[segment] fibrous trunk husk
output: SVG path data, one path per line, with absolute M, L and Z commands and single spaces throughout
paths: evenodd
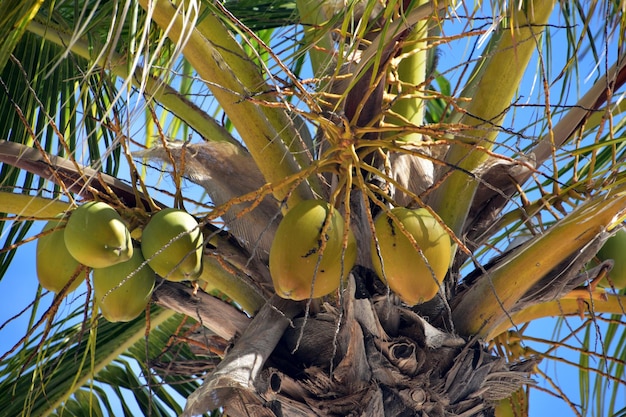
M 243 371 L 249 378 L 244 385 L 234 380 L 224 384 L 229 375 L 215 371 L 206 377 L 203 387 L 218 386 L 216 390 L 204 390 L 195 400 L 203 398 L 214 406 L 221 406 L 229 416 L 359 416 L 367 417 L 432 416 L 492 416 L 495 402 L 507 397 L 524 385 L 532 384 L 530 376 L 537 361 L 507 363 L 503 358 L 490 354 L 480 342 L 466 340 L 434 327 L 419 315 L 385 295 L 362 294 L 363 269 L 354 269 L 341 300 L 334 304 L 324 303 L 316 315 L 303 315 L 283 322 L 285 331 L 265 362 L 258 362 L 270 347 L 264 342 L 263 353 L 257 352 L 260 347 L 252 345 L 242 350 L 240 342 L 250 343 L 247 333 L 263 334 L 263 326 L 276 327 L 276 323 L 258 321 L 247 329 L 225 358 L 234 376 Z M 185 415 L 201 414 L 209 409 L 188 409 Z

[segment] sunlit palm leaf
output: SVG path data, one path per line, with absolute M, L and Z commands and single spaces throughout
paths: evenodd
M 0 39 L 4 40 L 0 49 L 0 73 L 8 61 L 11 54 L 25 32 L 28 24 L 34 17 L 37 13 L 43 2 L 38 0 L 30 0 L 28 1 L 5 1 L 0 3 L 0 29 Z
M 7 109 L 0 124 L 0 138 L 31 145 L 62 155 L 88 151 L 86 162 L 95 166 L 103 164 L 102 168 L 113 174 L 117 172 L 119 160 L 119 149 L 114 143 L 112 132 L 95 121 L 107 121 L 105 115 L 110 109 L 110 100 L 106 93 L 110 82 L 95 74 L 86 80 L 92 86 L 83 84 L 76 77 L 78 69 L 75 62 L 67 60 L 47 77 L 48 65 L 58 59 L 63 50 L 57 46 L 42 42 L 40 38 L 26 34 L 13 52 L 13 58 L 4 69 L 1 87 L 5 94 L 0 95 L 0 106 Z M 2 164 L 0 168 L 0 186 L 2 190 L 51 197 L 59 197 L 59 187 L 27 173 L 21 173 L 10 165 Z M 15 222 L 11 232 L 6 235 L 2 259 L 2 273 L 22 240 L 15 240 L 16 235 L 23 238 L 31 222 Z M 82 94 L 84 100 L 76 101 L 77 94 Z M 77 126 L 85 126 L 84 130 L 77 132 Z M 84 137 L 87 148 L 82 147 Z M 40 51 L 34 55 L 33 50 Z M 101 154 L 106 149 L 106 155 Z

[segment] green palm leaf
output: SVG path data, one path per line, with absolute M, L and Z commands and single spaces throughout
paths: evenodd
M 148 339 L 144 340 L 146 323 L 143 316 L 129 323 L 117 324 L 101 321 L 91 333 L 85 333 L 85 327 L 90 328 L 90 322 L 84 322 L 73 325 L 66 324 L 81 318 L 83 313 L 82 308 L 57 323 L 47 340 L 40 340 L 40 335 L 33 337 L 29 343 L 19 354 L 3 359 L 0 368 L 12 371 L 0 384 L 3 392 L 7 393 L 2 399 L 3 415 L 50 415 L 55 409 L 59 416 L 68 413 L 88 414 L 90 407 L 106 409 L 111 416 L 111 392 L 116 393 L 121 404 L 115 404 L 127 410 L 138 408 L 147 414 L 167 415 L 180 412 L 181 408 L 172 392 L 162 386 L 163 380 L 144 368 L 144 377 L 140 379 L 135 373 L 147 364 L 146 348 L 149 344 L 149 357 L 155 357 L 164 350 L 172 334 L 176 333 L 183 317 L 166 310 L 152 309 L 150 317 L 150 325 L 154 326 Z M 183 380 L 180 376 L 168 377 L 168 383 L 181 395 L 189 395 L 198 384 L 192 380 Z M 161 357 L 161 361 L 193 359 L 194 355 L 185 346 L 174 353 L 167 353 Z M 132 393 L 135 402 L 128 402 L 128 395 L 121 395 L 124 391 Z M 32 359 L 27 368 L 23 368 L 25 358 Z M 43 342 L 43 348 L 38 345 Z

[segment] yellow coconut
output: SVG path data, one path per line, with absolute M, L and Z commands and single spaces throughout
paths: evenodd
M 379 246 L 377 251 L 375 240 L 371 245 L 372 260 L 374 269 L 380 278 L 407 304 L 414 305 L 428 301 L 435 297 L 449 267 L 452 255 L 450 238 L 445 230 L 427 210 L 422 208 L 414 210 L 399 207 L 391 210 L 397 221 L 392 219 L 387 213 L 382 213 L 375 221 L 375 233 Z M 413 238 L 417 246 L 422 251 L 423 257 L 402 230 L 401 225 Z
M 276 293 L 281 297 L 296 300 L 321 297 L 334 291 L 339 287 L 341 279 L 345 279 L 356 262 L 356 241 L 353 233 L 349 231 L 346 250 L 341 249 L 344 236 L 344 220 L 339 211 L 323 200 L 307 200 L 298 204 L 287 213 L 278 227 L 271 247 L 269 262 L 270 271 Z M 328 214 L 329 222 L 323 238 L 322 232 Z M 324 251 L 320 251 L 324 239 L 326 243 Z
M 147 259 L 150 266 L 155 272 L 167 280 L 174 281 L 195 280 L 200 274 L 202 270 L 203 236 L 197 221 L 189 214 L 181 210 L 170 208 L 164 209 L 153 215 L 143 231 L 141 241 L 141 249 L 145 259 Z
M 56 293 L 60 292 L 68 283 L 72 277 L 76 276 L 69 288 L 68 292 L 75 290 L 83 280 L 82 277 L 77 276 L 79 272 L 80 263 L 74 259 L 67 249 L 64 240 L 65 221 L 61 220 L 50 220 L 44 227 L 42 232 L 53 230 L 51 233 L 43 235 L 37 240 L 36 255 L 36 269 L 38 279 L 42 287 Z
M 155 273 L 144 261 L 141 251 L 137 248 L 130 259 L 126 262 L 120 263 L 104 268 L 93 269 L 94 297 L 104 317 L 111 322 L 125 322 L 135 319 L 144 311 L 148 303 L 155 284 Z
M 79 263 L 95 268 L 102 268 L 126 261 L 133 255 L 133 248 L 130 233 L 120 215 L 112 207 L 105 203 L 92 201 L 84 204 L 75 209 L 70 216 L 64 234 L 64 241 L 69 252 Z

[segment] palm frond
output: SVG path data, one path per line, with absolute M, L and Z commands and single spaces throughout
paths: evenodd
M 154 374 L 149 368 L 149 359 L 158 357 L 166 370 L 168 363 L 191 361 L 197 360 L 186 345 L 171 341 L 178 333 L 185 318 L 170 311 L 153 308 L 150 315 L 150 334 L 146 337 L 146 322 L 143 316 L 129 323 L 109 323 L 100 319 L 100 323 L 94 323 L 91 332 L 84 332 L 92 326 L 88 318 L 81 320 L 85 308 L 79 307 L 74 313 L 54 324 L 52 331 L 45 340 L 41 340 L 41 334 L 33 337 L 20 353 L 3 359 L 0 365 L 0 387 L 5 394 L 1 401 L 3 415 L 50 415 L 55 412 L 61 415 L 91 408 L 101 409 L 102 415 L 116 415 L 114 407 L 121 407 L 126 410 L 140 409 L 143 413 L 163 416 L 181 412 L 179 398 L 165 384 L 183 397 L 188 395 L 198 386 L 196 381 L 187 375 L 165 374 L 161 376 Z M 24 358 L 32 358 L 25 368 Z M 199 367 L 197 373 L 201 373 L 207 370 Z M 128 392 L 134 397 L 134 402 L 128 398 Z M 119 403 L 111 405 L 114 400 Z

